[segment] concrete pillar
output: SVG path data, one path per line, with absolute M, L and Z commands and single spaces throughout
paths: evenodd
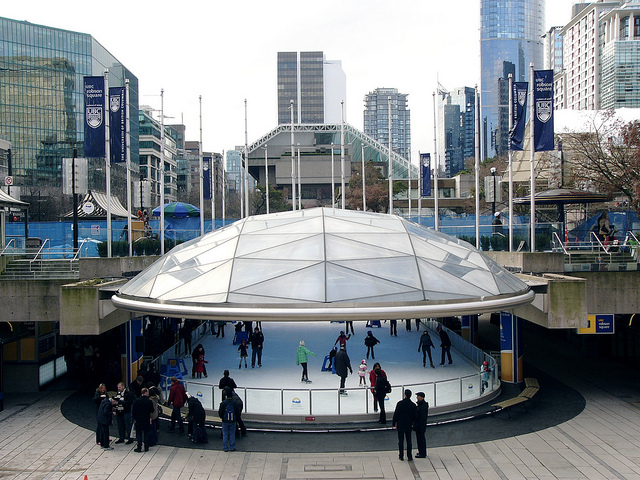
M 501 312 L 500 317 L 501 366 L 501 380 L 510 383 L 518 383 L 523 381 L 523 358 L 522 327 L 522 319 L 511 313 L 507 312 Z

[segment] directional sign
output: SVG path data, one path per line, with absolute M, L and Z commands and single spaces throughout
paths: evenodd
M 588 326 L 585 328 L 579 328 L 578 331 L 579 334 L 613 334 L 615 330 L 614 327 L 614 314 L 598 314 L 596 315 L 588 315 Z

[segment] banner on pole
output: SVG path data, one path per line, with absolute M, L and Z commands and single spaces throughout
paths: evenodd
M 420 153 L 420 163 L 422 182 L 420 188 L 420 193 L 421 197 L 427 197 L 431 196 L 431 180 L 430 157 L 430 153 Z
M 212 157 L 203 157 L 203 198 L 206 200 L 212 200 L 212 190 L 211 186 L 212 182 Z
M 512 128 L 510 134 L 511 146 L 511 150 L 523 151 L 525 134 L 526 118 L 528 90 L 528 82 L 512 82 Z
M 84 152 L 85 157 L 105 157 L 105 113 L 104 109 L 105 101 L 105 90 L 104 77 L 100 76 L 84 76 L 85 121 Z
M 554 121 L 553 114 L 554 110 L 553 103 L 553 70 L 542 70 L 538 71 L 534 71 L 534 87 L 533 91 L 534 107 L 534 139 L 535 151 L 548 151 L 554 149 Z
M 126 162 L 126 89 L 123 87 L 110 87 L 109 90 L 110 150 L 111 163 L 119 163 Z

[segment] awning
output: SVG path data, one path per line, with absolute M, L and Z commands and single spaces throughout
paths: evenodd
M 106 194 L 93 191 L 89 191 L 79 203 L 77 211 L 78 218 L 85 219 L 107 219 L 107 207 L 108 203 Z M 128 218 L 126 217 L 136 218 L 135 216 L 128 213 L 126 209 L 115 196 L 111 195 L 111 204 L 110 206 L 112 218 Z M 62 217 L 64 218 L 73 218 L 73 210 Z

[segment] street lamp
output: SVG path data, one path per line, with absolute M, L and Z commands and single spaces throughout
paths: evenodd
M 269 189 L 268 168 L 268 147 L 267 145 L 263 146 L 263 147 L 265 151 L 265 178 L 266 200 L 266 213 L 268 214 L 270 213 L 269 196 Z
M 496 169 L 495 167 L 491 167 L 490 171 L 492 176 L 493 182 L 493 193 L 492 210 L 492 214 L 495 215 L 496 209 L 496 176 L 495 178 L 496 173 Z

